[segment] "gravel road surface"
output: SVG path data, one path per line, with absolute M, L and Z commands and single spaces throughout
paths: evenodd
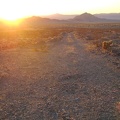
M 73 33 L 66 33 L 62 40 L 54 42 L 49 42 L 44 45 L 45 49 L 36 49 L 35 46 L 31 47 L 11 49 L 9 50 L 0 51 L 0 120 L 120 120 L 120 71 L 112 67 L 109 62 L 105 55 L 96 55 L 86 50 L 84 41 L 76 39 Z

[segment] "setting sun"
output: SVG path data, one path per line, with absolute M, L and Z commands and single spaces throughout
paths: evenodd
M 11 0 L 7 1 L 9 0 L 3 0 L 5 1 L 0 1 L 0 18 L 7 20 L 13 21 L 26 16 L 29 15 L 28 11 L 26 10 L 30 10 L 28 8 L 28 3 L 27 3 L 22 0 L 21 1 Z
M 15 14 L 10 14 L 12 15 L 6 14 L 1 17 L 6 20 L 13 22 L 11 21 L 15 21 L 20 18 L 20 17 Z

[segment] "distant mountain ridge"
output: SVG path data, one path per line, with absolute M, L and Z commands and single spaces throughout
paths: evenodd
M 97 22 L 95 23 L 100 22 L 98 23 L 103 22 L 120 22 L 120 20 L 118 20 L 106 19 L 97 17 L 89 13 L 83 13 L 83 14 L 75 16 L 73 17 L 75 18 L 63 20 L 56 19 L 44 18 L 36 16 L 35 16 L 28 18 L 24 19 L 23 22 L 24 24 L 28 24 L 31 25 L 29 24 L 37 26 L 39 24 L 44 23 L 42 24 L 47 23 L 45 24 L 49 23 L 47 24 L 54 23 L 81 23 L 85 22 L 83 23 L 87 22 L 85 23 L 94 22 L 94 23 Z M 56 15 L 58 16 L 62 16 L 59 14 L 57 14 L 53 16 L 57 16 Z M 74 16 L 69 16 L 72 17 Z
M 33 16 L 28 18 L 23 19 L 23 22 L 29 23 L 33 23 L 46 22 L 62 22 L 66 20 L 51 19 L 49 18 L 44 18 L 37 16 Z
M 94 14 L 96 17 L 108 19 L 120 20 L 120 13 L 103 13 L 99 14 Z
M 93 14 L 95 17 L 107 19 L 118 20 L 120 20 L 120 13 L 102 13 L 100 14 Z M 47 16 L 41 16 L 43 17 L 52 19 L 56 19 L 63 20 L 72 19 L 77 16 L 80 16 L 76 14 L 77 15 L 66 15 L 58 14 L 59 13 Z M 83 14 L 84 14 L 84 13 L 83 12 Z M 81 15 L 82 15 L 82 14 L 81 13 Z
M 115 22 L 120 22 L 120 20 L 115 20 L 109 19 L 99 18 L 89 13 L 83 13 L 83 14 L 75 16 L 74 18 L 70 19 L 62 20 L 56 19 L 44 18 L 37 16 L 35 16 L 28 18 L 23 19 L 23 20 L 22 24 L 25 25 L 32 26 L 36 26 L 36 27 L 42 24 L 50 24 L 55 23 L 53 24 L 66 23 L 100 23 Z M 58 14 L 57 14 L 58 16 L 60 15 Z
M 84 13 L 82 14 L 77 16 L 72 19 L 71 20 L 71 21 L 78 22 L 120 22 L 120 20 L 107 19 L 103 18 L 99 18 L 89 13 Z
M 29 26 L 38 27 L 38 26 L 43 24 L 45 25 L 50 24 L 48 25 L 63 23 L 71 23 L 69 24 L 74 23 L 108 23 L 106 22 L 111 23 L 115 23 L 120 22 L 120 20 L 108 19 L 96 17 L 96 16 L 89 13 L 83 13 L 83 14 L 75 16 L 72 16 L 72 15 L 68 17 L 69 16 L 65 16 L 60 14 L 56 14 L 52 16 L 52 18 L 56 16 L 56 15 L 61 17 L 62 19 L 62 17 L 66 17 L 66 18 L 61 20 L 59 19 L 53 19 L 47 18 L 43 17 L 45 18 L 38 16 L 34 16 L 27 18 L 25 18 L 21 19 L 22 23 L 21 21 L 21 25 L 25 26 Z M 2 19 L 0 22 L 1 27 L 3 24 Z M 67 19 L 68 18 L 70 19 Z

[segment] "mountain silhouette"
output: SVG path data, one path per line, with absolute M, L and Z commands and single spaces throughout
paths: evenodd
M 81 22 L 94 22 L 107 21 L 104 19 L 102 19 L 95 16 L 89 13 L 84 13 L 82 14 L 77 16 L 72 19 L 72 21 Z
M 96 16 L 89 13 L 84 13 L 82 14 L 77 16 L 70 20 L 70 21 L 79 23 L 82 22 L 106 22 L 104 23 L 109 22 L 120 22 L 120 20 L 108 19 L 96 17 Z
M 93 17 L 101 18 L 101 19 L 108 19 L 108 20 L 120 20 L 120 13 L 101 13 L 101 14 L 93 14 L 92 18 L 93 20 L 91 20 L 92 21 L 96 19 L 97 20 L 96 18 L 93 18 Z M 68 19 L 72 19 L 75 18 L 77 16 L 77 17 L 81 15 L 75 15 L 75 14 L 74 15 L 72 14 L 71 15 L 63 15 L 63 14 L 59 14 L 60 13 L 52 14 L 52 15 L 48 15 L 48 16 L 41 16 L 45 18 L 50 18 L 50 19 L 58 19 L 58 20 L 68 20 Z M 84 13 L 84 14 L 82 14 L 85 17 L 85 16 L 89 18 L 88 16 L 92 15 L 92 14 L 89 14 L 89 13 Z M 77 19 L 77 18 L 76 18 Z M 99 21 L 99 20 L 98 20 Z M 101 21 L 101 20 L 100 20 Z
M 34 16 L 29 18 L 24 19 L 23 22 L 24 24 L 35 25 L 36 26 L 40 24 L 44 24 L 57 23 L 80 23 L 85 22 L 83 23 L 88 22 L 86 23 L 91 22 L 91 23 L 94 22 L 95 23 L 100 22 L 98 23 L 103 22 L 120 22 L 120 20 L 115 20 L 109 19 L 99 18 L 89 13 L 83 13 L 83 14 L 76 16 L 72 19 L 62 20 L 57 19 L 43 18 L 38 16 Z M 58 16 L 61 14 L 57 14 Z

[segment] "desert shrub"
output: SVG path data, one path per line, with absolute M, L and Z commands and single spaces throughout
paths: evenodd
M 112 45 L 113 41 L 111 40 L 107 41 L 103 41 L 102 43 L 102 47 L 103 49 L 107 49 Z

